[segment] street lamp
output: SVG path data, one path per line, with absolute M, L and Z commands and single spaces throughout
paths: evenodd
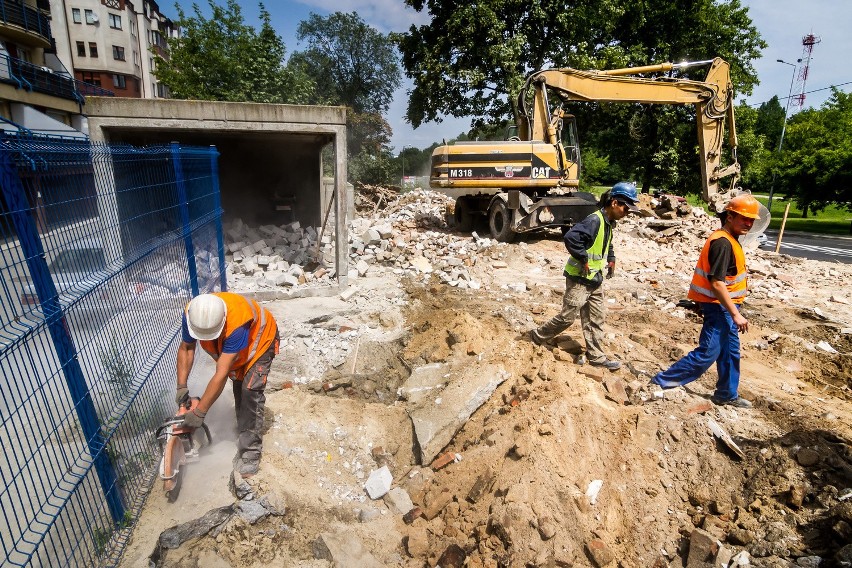
M 792 91 L 797 69 L 797 64 L 801 63 L 802 59 L 798 58 L 795 64 L 787 62 L 781 59 L 777 59 L 777 62 L 785 64 L 794 67 L 789 91 L 785 107 L 785 111 L 781 135 L 779 140 L 779 144 L 777 152 L 780 154 L 782 147 L 786 128 L 786 124 L 790 103 L 792 96 Z M 771 211 L 774 189 L 774 185 L 778 168 L 774 168 L 777 170 L 773 172 L 773 178 L 769 193 L 768 204 L 768 209 Z

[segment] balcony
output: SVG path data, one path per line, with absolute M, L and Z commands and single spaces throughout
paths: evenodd
M 28 41 L 32 42 L 35 34 L 39 47 L 50 47 L 52 37 L 48 18 L 37 9 L 24 5 L 22 1 L 10 0 L 0 0 L 0 26 L 6 26 L 5 32 L 23 43 Z
M 0 58 L 0 82 L 10 84 L 16 87 L 57 97 L 76 101 L 81 105 L 85 103 L 84 95 L 101 96 L 115 96 L 113 92 L 94 85 L 52 72 L 49 68 L 39 66 L 2 54 Z

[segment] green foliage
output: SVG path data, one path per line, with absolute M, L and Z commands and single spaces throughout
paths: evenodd
M 756 120 L 754 124 L 754 130 L 756 135 L 762 135 L 764 138 L 764 144 L 765 148 L 772 151 L 777 150 L 779 144 L 785 117 L 785 109 L 780 103 L 777 96 L 773 96 L 770 100 L 761 104 L 757 111 Z
M 387 184 L 399 179 L 397 173 L 399 171 L 397 163 L 384 153 L 374 154 L 364 151 L 350 157 L 348 164 L 350 179 L 357 180 L 352 183 L 373 184 Z
M 547 67 L 571 67 L 583 69 L 602 69 L 643 65 L 665 61 L 703 60 L 717 56 L 729 61 L 735 92 L 750 94 L 758 78 L 751 63 L 766 45 L 739 0 L 686 0 L 678 3 L 665 0 L 575 0 L 565 1 L 545 0 L 534 3 L 489 0 L 473 3 L 460 3 L 449 0 L 405 0 L 408 5 L 419 11 L 428 6 L 431 22 L 394 36 L 401 50 L 404 71 L 414 84 L 405 118 L 415 127 L 444 115 L 474 117 L 473 125 L 502 123 L 514 114 L 512 105 L 526 74 Z M 683 106 L 672 110 L 653 105 L 572 103 L 568 110 L 577 115 L 583 151 L 593 148 L 598 156 L 606 156 L 621 173 L 640 180 L 643 188 L 665 185 L 681 193 L 700 189 L 694 110 Z M 703 80 L 706 67 L 687 70 L 682 77 Z
M 766 141 L 766 135 L 758 132 L 759 123 L 764 120 L 760 110 L 754 109 L 743 103 L 737 107 L 735 112 L 739 145 L 738 150 L 738 158 L 742 169 L 741 186 L 754 192 L 769 192 L 772 182 L 772 163 L 774 151 Z
M 401 81 L 401 74 L 393 44 L 389 38 L 365 23 L 357 13 L 336 12 L 326 17 L 312 14 L 298 26 L 297 37 L 299 41 L 307 41 L 308 49 L 293 53 L 290 63 L 299 67 L 309 75 L 314 77 L 317 84 L 319 102 L 348 106 L 356 114 L 369 113 L 380 114 L 386 112 Z
M 852 95 L 833 88 L 832 97 L 818 109 L 806 109 L 788 121 L 784 146 L 778 161 L 778 179 L 781 190 L 794 198 L 806 218 L 808 210 L 815 212 L 820 211 L 830 204 L 836 204 L 852 211 Z
M 290 60 L 290 66 L 316 81 L 316 89 L 310 103 L 339 105 L 348 107 L 347 118 L 348 147 L 350 158 L 350 181 L 367 183 L 389 183 L 390 177 L 381 178 L 383 172 L 390 172 L 386 166 L 388 147 L 392 131 L 383 114 L 387 112 L 394 93 L 401 83 L 401 74 L 394 46 L 390 39 L 365 23 L 357 13 L 335 12 L 327 17 L 311 14 L 309 18 L 299 24 L 297 34 L 298 40 L 307 42 L 307 50 L 294 52 Z
M 582 152 L 581 157 L 582 169 L 580 177 L 580 188 L 584 191 L 591 191 L 592 187 L 611 179 L 608 174 L 610 168 L 609 157 L 599 155 L 592 147 Z
M 261 28 L 259 32 L 245 23 L 237 0 L 228 0 L 225 6 L 218 5 L 212 0 L 208 0 L 212 15 L 209 19 L 204 17 L 198 4 L 192 5 L 193 15 L 188 15 L 177 5 L 178 16 L 176 23 L 182 30 L 181 36 L 167 38 L 170 58 L 166 59 L 154 52 L 157 79 L 168 87 L 172 95 L 177 98 L 200 100 L 265 102 L 270 103 L 304 103 L 313 97 L 315 88 L 310 78 L 299 70 L 291 70 L 283 63 L 286 51 L 283 42 L 271 26 L 270 15 L 260 3 Z

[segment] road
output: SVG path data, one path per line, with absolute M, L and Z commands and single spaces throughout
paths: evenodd
M 811 259 L 829 261 L 836 261 L 846 263 L 852 263 L 852 237 L 833 235 L 818 235 L 809 233 L 785 231 L 783 236 L 781 248 L 779 252 L 793 256 Z M 766 230 L 767 240 L 760 248 L 764 250 L 775 250 L 778 230 Z

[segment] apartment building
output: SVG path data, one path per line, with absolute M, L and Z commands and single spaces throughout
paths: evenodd
M 107 89 L 120 97 L 149 98 L 168 98 L 168 90 L 158 82 L 154 74 L 154 53 L 167 57 L 166 38 L 178 32 L 171 20 L 160 12 L 158 4 L 152 0 L 50 0 L 52 26 L 57 56 L 74 75 L 77 80 Z
M 109 91 L 75 80 L 73 76 L 56 56 L 51 25 L 51 6 L 47 0 L 0 0 L 0 130 L 12 132 L 36 132 L 53 135 L 84 136 L 80 131 L 85 129 L 81 108 L 86 95 L 112 95 Z

